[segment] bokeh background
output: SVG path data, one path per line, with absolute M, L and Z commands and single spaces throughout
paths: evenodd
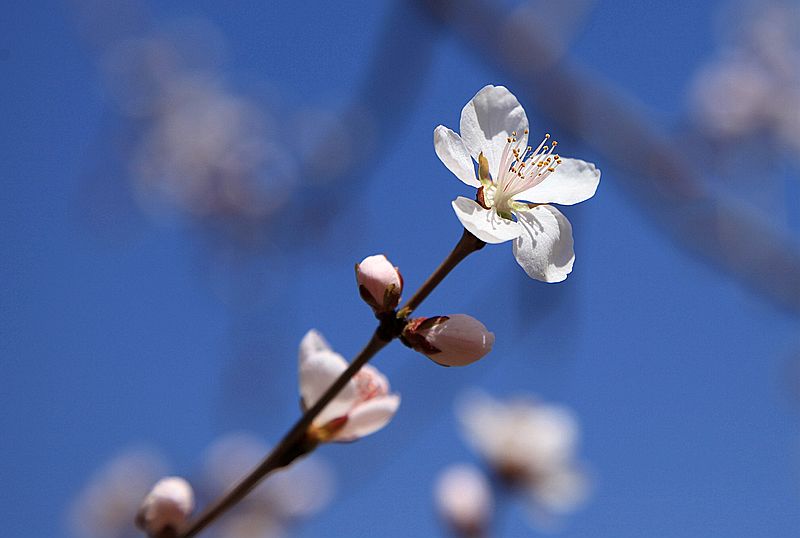
M 266 443 L 275 442 L 297 416 L 296 348 L 306 330 L 317 327 L 345 357 L 357 353 L 375 323 L 354 288 L 353 263 L 380 251 L 401 268 L 410 293 L 440 261 L 461 234 L 449 202 L 466 191 L 433 154 L 432 131 L 438 123 L 456 127 L 461 107 L 484 84 L 504 84 L 521 99 L 536 134 L 552 132 L 566 154 L 598 163 L 604 174 L 596 197 L 564 211 L 574 225 L 576 264 L 567 282 L 551 286 L 529 280 L 515 263 L 509 245 L 490 246 L 464 262 L 424 305 L 420 314 L 470 313 L 497 333 L 492 355 L 467 369 L 443 369 L 396 343 L 374 360 L 403 398 L 399 414 L 384 431 L 351 445 L 324 446 L 320 451 L 335 479 L 330 504 L 289 531 L 292 536 L 444 536 L 432 504 L 433 477 L 449 463 L 476 460 L 460 435 L 452 403 L 466 389 L 477 386 L 499 397 L 529 392 L 572 408 L 582 425 L 581 456 L 591 471 L 593 491 L 585 506 L 557 526 L 561 536 L 792 536 L 800 532 L 800 192 L 800 8 L 797 2 L 516 1 L 184 2 L 74 0 L 8 3 L 0 20 L 1 132 L 0 379 L 3 535 L 84 537 L 86 489 L 109 462 L 134 449 L 170 473 L 200 476 L 209 444 L 231 431 L 249 431 Z M 500 518 L 502 536 L 536 535 L 521 503 L 511 503 Z

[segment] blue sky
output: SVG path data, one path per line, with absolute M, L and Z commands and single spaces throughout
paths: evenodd
M 130 445 L 153 444 L 167 455 L 176 473 L 191 474 L 200 466 L 202 451 L 217 435 L 245 428 L 275 442 L 297 414 L 296 345 L 307 329 L 315 326 L 347 357 L 359 350 L 374 322 L 354 289 L 353 263 L 381 251 L 402 269 L 408 291 L 417 288 L 461 234 L 449 201 L 468 192 L 437 160 L 430 140 L 436 124 L 456 126 L 461 107 L 484 84 L 516 84 L 453 36 L 429 23 L 408 32 L 432 43 L 419 63 L 430 62 L 410 107 L 384 112 L 393 121 L 355 141 L 382 148 L 332 189 L 343 192 L 336 214 L 322 228 L 312 226 L 321 196 L 291 202 L 291 225 L 275 222 L 263 253 L 237 256 L 188 219 L 151 219 L 123 194 L 109 199 L 96 195 L 96 184 L 122 185 L 124 177 L 96 173 L 114 146 L 115 119 L 99 77 L 97 52 L 80 32 L 74 3 L 45 2 L 10 5 L 0 25 L 0 68 L 4 143 L 0 147 L 5 190 L 0 199 L 0 236 L 5 254 L 0 264 L 1 450 L 6 532 L 15 536 L 69 536 L 64 514 L 94 469 Z M 791 536 L 800 530 L 800 436 L 797 401 L 788 378 L 799 344 L 797 312 L 784 310 L 684 248 L 626 187 L 622 170 L 565 133 L 569 153 L 597 163 L 604 176 L 595 198 L 564 210 L 575 228 L 576 269 L 563 284 L 547 285 L 529 280 L 515 263 L 509 245 L 489 246 L 466 261 L 425 303 L 420 314 L 470 313 L 496 333 L 494 353 L 467 369 L 442 369 L 395 343 L 375 360 L 404 398 L 400 412 L 387 429 L 354 445 L 324 446 L 320 452 L 338 467 L 339 493 L 328 510 L 296 530 L 298 536 L 433 536 L 441 532 L 431 504 L 432 479 L 447 463 L 476 460 L 460 438 L 452 402 L 463 389 L 480 386 L 498 397 L 527 391 L 574 408 L 583 428 L 581 452 L 597 483 L 589 504 L 566 520 L 562 537 Z M 357 92 L 393 3 L 364 1 L 351 4 L 239 2 L 235 5 L 204 1 L 152 6 L 155 26 L 190 15 L 210 20 L 227 42 L 226 76 L 232 89 L 279 96 L 283 110 L 309 106 L 337 110 Z M 571 47 L 571 59 L 614 82 L 645 104 L 657 125 L 666 130 L 682 122 L 685 87 L 700 62 L 711 55 L 714 3 L 598 1 Z M 503 517 L 503 536 L 530 536 L 521 508 L 515 505 Z M 318 126 L 293 124 L 280 129 L 287 140 L 312 136 Z M 547 115 L 523 100 L 534 130 L 549 130 Z M 397 76 L 391 64 L 385 66 L 387 80 Z

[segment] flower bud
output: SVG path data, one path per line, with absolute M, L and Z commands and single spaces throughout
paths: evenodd
M 372 307 L 376 314 L 390 312 L 398 306 L 403 286 L 403 280 L 398 269 L 391 264 L 384 255 L 376 255 L 365 258 L 360 264 L 355 265 L 357 283 L 359 288 L 359 292 L 363 300 Z
M 463 366 L 473 363 L 491 351 L 495 338 L 493 333 L 489 332 L 481 322 L 470 316 L 459 314 L 448 316 L 440 316 L 429 318 L 418 318 L 410 320 L 404 329 L 401 338 L 405 344 L 422 353 L 438 364 L 445 366 Z
M 187 481 L 179 477 L 167 477 L 158 481 L 144 500 L 137 515 L 136 522 L 139 527 L 152 537 L 176 535 L 185 524 L 194 507 L 194 497 L 192 488 Z
M 460 464 L 450 466 L 438 476 L 435 491 L 435 499 L 438 511 L 443 519 L 450 525 L 457 535 L 466 537 L 471 536 L 484 536 L 487 529 L 493 508 L 493 500 L 491 488 L 484 474 L 472 465 Z

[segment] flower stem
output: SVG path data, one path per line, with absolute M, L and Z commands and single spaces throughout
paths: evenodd
M 206 508 L 184 531 L 180 538 L 188 538 L 196 535 L 226 511 L 240 501 L 270 473 L 289 464 L 296 458 L 313 450 L 314 446 L 308 446 L 306 442 L 306 433 L 313 420 L 363 366 L 381 349 L 389 343 L 377 336 L 377 330 L 370 340 L 348 367 L 326 391 L 314 405 L 305 412 L 278 444 L 253 470 L 226 493 Z
M 367 362 L 392 340 L 398 336 L 403 327 L 384 317 L 369 341 L 348 367 L 326 391 L 314 405 L 305 412 L 278 444 L 258 465 L 228 491 L 211 504 L 188 525 L 178 538 L 189 538 L 195 536 L 229 509 L 240 501 L 273 471 L 288 465 L 297 458 L 312 451 L 317 444 L 309 441 L 306 434 L 313 421 Z M 403 319 L 419 306 L 422 302 L 456 265 L 470 254 L 486 245 L 465 229 L 464 233 L 454 249 L 398 313 L 397 317 Z
M 464 228 L 462 236 L 452 251 L 448 256 L 398 312 L 398 318 L 404 318 L 411 314 L 427 297 L 450 272 L 453 268 L 470 254 L 484 247 L 487 244 L 480 240 Z

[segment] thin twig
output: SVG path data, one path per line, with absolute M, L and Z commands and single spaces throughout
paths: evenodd
M 271 452 L 249 473 L 218 499 L 207 506 L 205 510 L 187 526 L 179 538 L 189 538 L 195 536 L 241 500 L 272 472 L 289 464 L 297 458 L 313 450 L 316 444 L 309 444 L 306 434 L 313 421 L 364 365 L 392 340 L 398 336 L 402 326 L 384 319 L 374 333 L 369 341 L 348 367 L 326 391 L 314 405 L 305 412 Z M 485 244 L 470 233 L 465 230 L 461 238 L 450 254 L 432 274 L 399 312 L 398 317 L 403 319 L 421 304 L 442 280 L 451 272 L 453 268 L 470 254 L 482 248 Z

